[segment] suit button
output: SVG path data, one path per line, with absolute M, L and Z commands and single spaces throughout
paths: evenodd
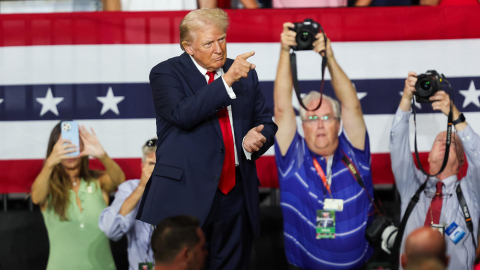
M 214 177 L 215 182 L 216 181 L 220 180 L 219 179 L 219 178 L 216 174 Z
M 220 153 L 224 153 L 224 149 L 222 147 L 220 150 Z

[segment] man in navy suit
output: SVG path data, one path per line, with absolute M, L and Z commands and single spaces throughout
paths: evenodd
M 155 108 L 158 138 L 156 155 L 157 159 L 152 178 L 147 184 L 137 218 L 151 224 L 157 224 L 165 218 L 176 215 L 190 215 L 198 217 L 206 236 L 209 255 L 206 263 L 207 269 L 246 269 L 250 259 L 253 237 L 259 235 L 259 211 L 258 190 L 259 182 L 256 172 L 255 161 L 273 145 L 277 127 L 272 120 L 272 115 L 267 108 L 260 87 L 254 64 L 247 62 L 254 52 L 239 55 L 235 60 L 227 59 L 226 42 L 226 31 L 228 27 L 228 15 L 220 9 L 201 9 L 188 13 L 180 24 L 180 41 L 183 54 L 160 63 L 151 70 L 150 80 Z

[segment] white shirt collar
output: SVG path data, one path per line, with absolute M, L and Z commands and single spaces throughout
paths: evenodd
M 205 76 L 207 72 L 207 70 L 198 64 L 194 58 L 190 55 L 189 55 L 191 59 L 197 68 L 200 72 L 201 74 Z M 221 67 L 215 71 L 217 72 L 216 75 L 218 76 L 222 76 L 223 74 L 223 68 Z

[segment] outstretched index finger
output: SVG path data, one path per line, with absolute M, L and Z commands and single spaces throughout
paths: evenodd
M 244 60 L 245 60 L 254 55 L 255 53 L 254 51 L 250 51 L 252 52 L 245 53 L 241 55 L 239 55 L 239 58 L 243 59 Z

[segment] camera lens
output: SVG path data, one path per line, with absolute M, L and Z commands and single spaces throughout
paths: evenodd
M 309 32 L 302 32 L 300 38 L 303 42 L 307 42 L 310 38 L 310 36 Z
M 303 49 L 307 49 L 311 47 L 313 42 L 313 37 L 310 31 L 305 30 L 301 30 L 303 31 L 298 32 L 296 37 L 297 45 L 298 43 L 298 48 Z
M 428 80 L 424 80 L 420 82 L 420 85 L 421 89 L 425 90 L 426 91 L 430 90 L 431 88 L 431 82 Z

